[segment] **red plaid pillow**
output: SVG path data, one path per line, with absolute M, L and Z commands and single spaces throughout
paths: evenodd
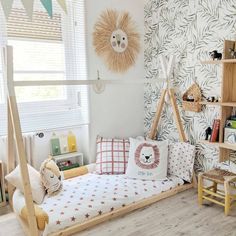
M 96 173 L 99 174 L 125 174 L 126 169 L 128 161 L 129 152 L 129 148 L 130 144 L 128 139 L 117 139 L 98 137 L 97 140 L 97 147 L 96 168 Z

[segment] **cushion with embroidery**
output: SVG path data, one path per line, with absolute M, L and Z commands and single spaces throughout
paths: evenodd
M 127 177 L 140 179 L 151 180 L 159 180 L 167 178 L 167 168 L 168 146 L 168 141 L 143 141 L 131 138 L 130 139 L 130 147 L 128 164 L 126 172 Z

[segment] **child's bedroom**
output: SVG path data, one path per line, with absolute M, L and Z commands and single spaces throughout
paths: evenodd
M 0 0 L 0 236 L 55 236 L 60 235 L 93 236 L 236 236 L 236 45 L 236 0 L 45 0 Z

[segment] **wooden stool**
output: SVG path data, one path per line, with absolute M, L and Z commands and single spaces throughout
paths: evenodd
M 236 194 L 231 194 L 229 190 L 236 189 L 235 185 L 236 179 L 236 174 L 223 170 L 217 168 L 204 173 L 199 174 L 198 179 L 198 201 L 201 206 L 203 203 L 203 199 L 207 200 L 222 206 L 225 208 L 225 213 L 226 217 L 229 213 L 230 209 L 233 205 L 236 205 Z M 208 181 L 212 182 L 212 185 L 208 187 L 204 186 L 204 180 L 208 180 Z M 222 190 L 218 189 L 218 185 L 219 185 L 223 186 Z

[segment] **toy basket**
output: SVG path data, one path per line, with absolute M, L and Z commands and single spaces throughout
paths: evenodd
M 182 102 L 183 108 L 185 111 L 200 112 L 202 107 L 200 103 L 200 102 L 202 98 L 201 90 L 199 86 L 195 83 L 190 87 L 189 87 L 187 91 L 184 93 L 182 98 L 183 100 Z M 189 101 L 189 99 L 190 95 L 193 101 Z

